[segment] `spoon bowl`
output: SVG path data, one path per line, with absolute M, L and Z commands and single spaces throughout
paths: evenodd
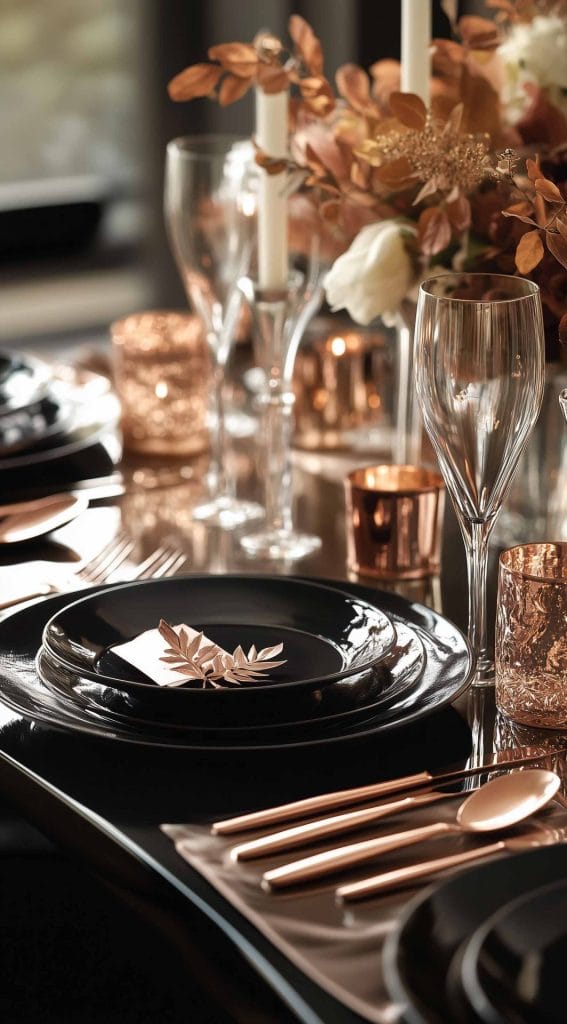
M 533 769 L 526 772 L 520 771 L 497 777 L 470 795 L 459 808 L 456 818 L 457 823 L 464 832 L 488 832 L 509 828 L 535 813 L 552 800 L 560 787 L 560 779 L 554 772 L 541 769 Z

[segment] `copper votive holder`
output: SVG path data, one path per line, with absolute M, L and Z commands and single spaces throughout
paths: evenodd
M 210 376 L 210 359 L 201 321 L 197 316 L 164 311 L 151 311 L 131 315 L 111 325 L 114 381 L 122 410 L 121 422 L 125 449 L 150 455 L 192 456 L 204 451 L 209 443 L 206 421 L 209 398 Z
M 495 645 L 496 679 L 496 702 L 499 710 L 514 721 L 540 728 L 567 729 L 567 542 L 522 544 L 500 554 Z
M 437 574 L 440 567 L 440 542 L 444 503 L 444 484 L 440 474 L 424 468 L 400 465 L 381 465 L 354 470 L 348 475 L 345 482 L 347 517 L 347 564 L 351 572 L 384 580 L 417 579 Z

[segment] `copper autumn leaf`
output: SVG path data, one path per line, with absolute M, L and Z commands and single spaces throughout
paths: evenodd
M 449 219 L 455 230 L 460 232 L 467 230 L 471 223 L 471 206 L 469 201 L 464 195 L 459 195 L 456 199 L 448 204 L 447 208 Z
M 168 89 L 169 96 L 175 101 L 183 101 L 209 95 L 215 87 L 223 72 L 220 66 L 203 63 L 198 63 L 182 71 L 169 82 Z
M 515 262 L 517 268 L 521 274 L 529 274 L 542 260 L 544 253 L 544 247 L 538 229 L 525 233 L 521 238 L 516 249 Z
M 497 27 L 490 20 L 480 17 L 472 15 L 465 15 L 459 19 L 457 26 L 458 32 L 465 45 L 472 49 L 494 49 L 499 43 L 499 35 Z
M 526 159 L 526 169 L 529 179 L 534 182 L 542 177 L 541 169 L 539 163 L 539 156 L 538 154 L 534 160 L 530 159 L 531 158 Z
M 226 74 L 220 86 L 218 94 L 218 98 L 220 106 L 227 106 L 235 102 L 244 96 L 251 86 L 251 78 L 238 77 L 232 74 Z
M 546 233 L 546 241 L 547 247 L 556 260 L 567 270 L 567 240 L 564 239 L 560 233 L 548 230 Z
M 256 73 L 258 65 L 258 56 L 253 45 L 235 42 L 211 46 L 208 51 L 209 59 L 218 61 L 226 70 L 239 77 L 253 77 Z
M 407 127 L 418 131 L 422 130 L 425 125 L 427 112 L 425 105 L 419 96 L 412 93 L 394 92 L 390 95 L 390 108 L 392 112 L 399 121 Z
M 309 71 L 314 75 L 320 75 L 323 71 L 323 55 L 321 43 L 306 20 L 298 15 L 292 15 L 288 22 L 288 30 L 298 52 Z
M 543 177 L 540 177 L 535 180 L 534 186 L 537 193 L 542 196 L 547 201 L 553 203 L 560 203 L 564 201 L 561 193 L 557 186 L 551 181 Z
M 341 66 L 336 73 L 335 80 L 339 92 L 351 107 L 359 113 L 365 114 L 370 111 L 377 110 L 370 96 L 370 83 L 367 73 L 355 63 L 348 63 Z
M 449 244 L 451 237 L 451 227 L 446 210 L 440 207 L 429 207 L 421 213 L 418 223 L 418 239 L 420 248 L 425 255 L 433 256 L 444 250 Z

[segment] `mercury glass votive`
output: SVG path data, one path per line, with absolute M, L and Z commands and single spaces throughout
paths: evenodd
M 174 312 L 152 311 L 131 315 L 112 324 L 113 372 L 115 385 L 122 409 L 121 421 L 125 448 L 132 451 L 155 455 L 190 456 L 200 453 L 208 447 L 207 415 L 211 377 L 210 360 L 201 321 L 198 317 Z
M 345 480 L 347 523 L 347 567 L 355 573 L 385 580 L 418 579 L 439 573 L 440 564 L 440 542 L 444 503 L 444 485 L 440 474 L 422 467 L 391 465 L 381 465 L 354 470 Z
M 391 346 L 384 333 L 353 329 L 348 325 L 334 325 L 317 321 L 297 356 L 294 374 L 295 407 L 295 446 L 312 450 L 348 450 L 365 447 L 375 451 L 377 447 L 376 431 L 381 429 L 386 435 L 393 418 L 388 396 L 393 395 Z M 385 458 L 389 449 L 385 438 L 384 449 Z
M 507 550 L 500 554 L 495 646 L 496 676 L 496 702 L 499 709 L 513 720 L 536 727 L 567 729 L 567 543 L 527 543 Z

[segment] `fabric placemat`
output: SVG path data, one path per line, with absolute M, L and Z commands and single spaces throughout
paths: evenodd
M 396 928 L 401 910 L 418 889 L 406 889 L 358 903 L 338 905 L 333 897 L 336 886 L 347 877 L 343 874 L 305 888 L 272 893 L 265 892 L 260 886 L 261 874 L 270 868 L 334 846 L 441 820 L 453 821 L 459 803 L 467 794 L 462 792 L 455 798 L 388 819 L 372 830 L 344 834 L 317 846 L 303 847 L 275 857 L 238 863 L 229 859 L 230 849 L 239 842 L 263 833 L 250 833 L 224 838 L 212 836 L 207 826 L 186 824 L 163 824 L 160 829 L 175 843 L 177 852 L 281 952 L 315 983 L 354 1012 L 374 1024 L 393 1024 L 400 1019 L 401 1009 L 393 1004 L 387 992 L 382 967 L 382 951 L 387 935 Z M 348 881 L 478 845 L 469 837 L 455 835 L 406 849 L 374 861 L 348 873 Z M 567 811 L 555 804 L 533 820 L 533 824 L 567 829 Z

